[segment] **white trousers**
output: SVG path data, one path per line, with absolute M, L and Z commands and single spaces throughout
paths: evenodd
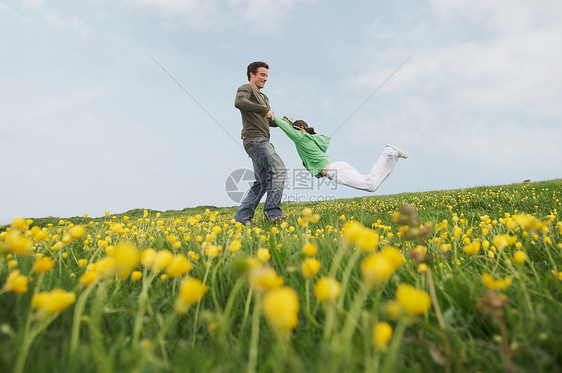
M 327 166 L 327 172 L 326 176 L 337 183 L 358 189 L 370 192 L 374 192 L 390 174 L 398 161 L 398 152 L 389 147 L 384 147 L 377 161 L 371 169 L 370 173 L 366 175 L 362 174 L 355 168 L 346 162 L 340 161 L 333 162 Z

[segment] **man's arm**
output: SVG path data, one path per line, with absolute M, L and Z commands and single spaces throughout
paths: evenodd
M 235 107 L 241 110 L 249 112 L 253 112 L 262 114 L 263 116 L 267 118 L 267 116 L 271 110 L 269 107 L 253 102 L 250 99 L 252 93 L 251 92 L 250 88 L 246 86 L 243 86 L 238 89 L 235 100 Z M 274 115 L 271 113 L 271 117 Z

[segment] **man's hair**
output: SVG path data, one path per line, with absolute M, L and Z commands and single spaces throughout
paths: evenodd
M 249 81 L 250 79 L 250 73 L 254 74 L 254 76 L 257 72 L 258 68 L 263 67 L 264 67 L 267 69 L 269 69 L 269 67 L 267 63 L 259 61 L 255 62 L 252 62 L 252 63 L 248 65 L 247 72 L 247 76 Z

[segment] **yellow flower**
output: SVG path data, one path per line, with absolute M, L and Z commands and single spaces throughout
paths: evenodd
M 82 226 L 80 225 L 72 227 L 69 232 L 72 239 L 78 239 L 82 238 L 85 234 L 85 228 Z
M 446 219 L 445 218 L 442 222 L 435 225 L 435 232 L 439 232 L 439 231 L 447 228 L 448 224 L 448 220 Z
M 233 253 L 235 253 L 241 249 L 242 245 L 241 241 L 237 239 L 235 240 L 233 240 L 228 247 L 228 250 Z
M 401 283 L 396 292 L 396 299 L 401 306 L 409 313 L 413 315 L 418 315 L 424 313 L 430 309 L 431 305 L 431 300 L 429 295 L 424 291 L 416 288 L 406 283 Z
M 85 286 L 89 286 L 93 284 L 98 278 L 96 271 L 90 270 L 92 271 L 87 271 L 81 276 L 79 282 L 80 280 L 81 285 Z
M 357 247 L 363 252 L 367 252 L 375 250 L 379 244 L 379 235 L 371 229 L 365 228 L 362 231 L 362 232 L 356 242 Z
M 208 287 L 202 283 L 199 279 L 192 278 L 188 278 L 181 286 L 180 291 L 180 298 L 185 304 L 190 305 L 197 302 L 201 300 L 208 290 Z
M 473 256 L 477 254 L 479 254 L 478 253 L 480 249 L 480 243 L 479 241 L 475 241 L 463 247 L 463 252 L 469 255 Z
M 139 265 L 140 261 L 140 252 L 138 248 L 130 243 L 123 242 L 117 245 L 115 249 L 114 259 L 115 269 L 119 277 L 123 279 L 129 276 L 129 275 L 134 268 Z
M 398 302 L 394 300 L 395 301 L 390 301 L 385 304 L 385 311 L 390 319 L 395 320 L 397 320 L 400 316 L 403 310 L 403 308 Z
M 21 294 L 28 292 L 28 277 L 21 274 L 19 270 L 14 270 L 9 274 L 4 287 L 8 291 L 12 291 L 16 293 Z
M 460 227 L 456 226 L 455 226 L 453 230 L 453 235 L 454 239 L 458 239 L 461 235 L 462 233 L 462 229 Z
M 193 265 L 189 261 L 183 254 L 177 254 L 173 260 L 167 268 L 166 273 L 170 278 L 174 278 L 185 274 L 193 269 Z
M 387 259 L 394 269 L 395 270 L 401 267 L 406 260 L 402 254 L 398 249 L 391 247 L 386 247 L 381 252 L 383 256 Z
M 207 244 L 205 247 L 205 253 L 209 258 L 213 258 L 217 257 L 220 252 L 220 248 L 212 244 Z
M 516 238 L 507 234 L 504 234 L 500 235 L 495 235 L 492 241 L 493 245 L 499 250 L 501 250 L 510 245 L 515 244 L 516 240 Z
M 279 332 L 287 333 L 293 330 L 296 326 L 298 322 L 298 314 L 300 307 L 298 296 L 294 289 L 287 287 L 282 287 L 277 289 L 272 290 L 265 294 L 263 301 L 263 309 L 265 316 L 272 328 Z
M 41 257 L 39 260 L 35 261 L 33 268 L 34 272 L 39 274 L 42 273 L 46 273 L 52 270 L 54 266 L 54 260 L 48 257 Z
M 313 290 L 315 298 L 321 301 L 325 301 L 332 302 L 338 299 L 341 291 L 341 287 L 338 281 L 332 278 L 328 277 L 321 277 L 316 283 Z
M 418 273 L 422 273 L 426 272 L 429 269 L 427 265 L 428 264 L 422 263 L 419 266 L 418 264 L 417 271 Z
M 132 271 L 131 276 L 131 280 L 133 281 L 137 281 L 142 278 L 142 272 L 138 271 Z
M 346 223 L 342 229 L 343 236 L 346 242 L 350 244 L 353 244 L 357 242 L 363 233 L 366 228 L 360 223 L 356 221 L 351 221 Z
M 9 261 L 8 260 L 7 267 L 8 265 L 8 269 L 12 269 L 16 267 L 17 267 L 18 263 L 18 261 L 14 259 L 13 259 Z
M 308 242 L 303 246 L 302 251 L 308 256 L 312 256 L 316 255 L 318 249 L 316 245 L 312 243 Z
M 270 258 L 270 253 L 268 249 L 266 248 L 259 248 L 257 252 L 257 257 L 263 262 L 267 262 Z
M 67 292 L 61 289 L 56 288 L 48 292 L 41 292 L 33 296 L 31 302 L 33 307 L 49 315 L 59 313 L 63 311 L 68 307 L 75 302 L 76 294 L 72 292 Z
M 149 268 L 153 266 L 155 260 L 157 255 L 157 253 L 154 249 L 150 248 L 149 249 L 143 250 L 141 254 L 141 263 L 145 268 Z
M 269 267 L 255 267 L 251 269 L 249 279 L 249 283 L 253 286 L 261 290 L 269 290 L 281 287 L 283 285 L 284 281 L 283 277 L 279 276 L 273 268 Z
M 5 237 L 5 241 L 7 245 L 8 250 L 9 250 L 13 253 L 24 256 L 30 256 L 33 254 L 32 247 L 32 243 L 30 239 L 25 236 L 21 235 L 18 230 L 9 231 Z
M 168 250 L 161 250 L 157 252 L 152 265 L 152 270 L 157 273 L 167 268 L 172 262 L 174 258 L 174 255 Z
M 525 263 L 525 262 L 528 258 L 527 254 L 523 251 L 519 250 L 513 253 L 513 258 L 516 263 L 521 264 Z
M 88 260 L 86 259 L 79 259 L 78 262 L 79 267 L 82 268 L 87 266 L 88 262 Z
M 314 277 L 318 272 L 321 266 L 321 262 L 314 258 L 306 258 L 303 263 L 302 267 L 302 271 L 305 278 L 309 279 Z
M 48 234 L 48 230 L 45 228 L 40 229 L 38 226 L 34 226 L 31 230 L 33 237 L 34 241 L 37 243 L 38 243 L 45 240 L 47 238 Z
M 364 259 L 360 267 L 361 275 L 362 279 L 370 286 L 379 286 L 390 278 L 397 268 L 402 265 L 403 262 L 401 254 L 395 249 L 389 248 L 382 252 L 370 255 Z
M 490 274 L 484 273 L 482 277 L 484 283 L 488 288 L 498 290 L 502 290 L 506 288 L 511 285 L 512 281 L 512 280 L 509 276 L 504 279 L 494 280 Z
M 392 328 L 388 323 L 384 322 L 378 322 L 375 326 L 373 332 L 373 341 L 377 349 L 383 351 L 387 351 L 388 344 L 392 336 L 392 332 L 393 332 Z

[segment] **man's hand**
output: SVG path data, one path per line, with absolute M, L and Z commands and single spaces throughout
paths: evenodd
M 265 119 L 268 119 L 272 121 L 274 120 L 274 112 L 270 109 L 268 113 L 265 115 Z

